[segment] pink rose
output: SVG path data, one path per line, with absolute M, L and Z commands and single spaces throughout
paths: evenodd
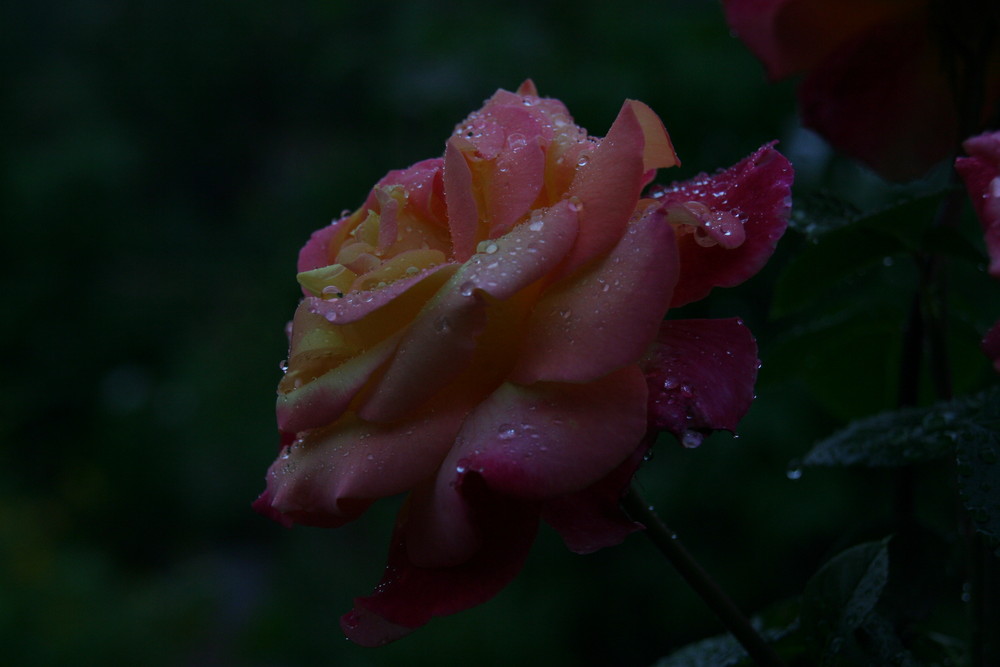
M 935 163 L 954 153 L 961 137 L 980 129 L 1000 108 L 1000 40 L 995 39 L 1000 26 L 1000 11 L 986 3 L 933 3 L 928 0 L 724 0 L 727 18 L 733 30 L 763 63 L 772 80 L 798 73 L 806 73 L 797 91 L 804 124 L 820 133 L 837 148 L 862 161 L 887 178 L 905 180 L 921 176 Z M 960 119 L 958 105 L 968 106 L 968 118 Z
M 970 138 L 962 144 L 969 157 L 961 157 L 956 160 L 956 168 L 964 180 L 982 227 L 989 257 L 989 274 L 1000 279 L 1000 130 Z M 987 333 L 983 341 L 983 348 L 993 363 L 995 368 L 1000 372 L 1000 322 L 997 322 Z
M 558 100 L 540 98 L 529 81 L 515 93 L 501 90 L 454 130 L 441 157 L 391 172 L 376 185 L 362 207 L 314 233 L 300 253 L 298 278 L 305 295 L 291 323 L 288 365 L 276 403 L 282 446 L 255 509 L 284 523 L 337 527 L 358 517 L 378 498 L 409 492 L 396 524 L 384 580 L 341 621 L 345 633 L 358 644 L 377 645 L 401 637 L 436 616 L 453 613 L 491 598 L 516 575 L 524 561 L 541 517 L 554 526 L 573 550 L 587 552 L 618 542 L 636 527 L 617 506 L 657 427 L 699 436 L 715 428 L 731 428 L 749 404 L 757 364 L 753 340 L 740 322 L 662 325 L 669 306 L 703 297 L 713 286 L 738 284 L 764 264 L 786 224 L 791 169 L 786 160 L 769 146 L 726 173 L 641 197 L 657 168 L 678 164 L 670 140 L 658 117 L 641 102 L 627 101 L 604 139 L 587 136 Z M 686 390 L 666 397 L 663 386 L 676 379 Z M 679 345 L 699 348 L 693 355 L 678 355 Z

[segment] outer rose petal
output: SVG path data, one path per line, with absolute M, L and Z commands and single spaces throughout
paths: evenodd
M 569 195 L 580 201 L 580 236 L 563 271 L 568 274 L 594 258 L 610 250 L 620 239 L 637 202 L 647 169 L 677 163 L 668 139 L 662 126 L 651 122 L 648 107 L 638 102 L 626 101 L 608 133 L 577 173 L 569 189 Z M 647 153 L 647 146 L 654 147 Z
M 738 318 L 722 320 L 682 320 L 665 322 L 658 337 L 642 363 L 649 386 L 649 414 L 652 428 L 671 431 L 687 446 L 697 446 L 706 432 L 722 429 L 733 431 L 750 406 L 759 364 L 756 345 L 750 332 Z
M 966 140 L 963 145 L 970 157 L 957 158 L 956 167 L 963 178 L 983 229 L 990 261 L 989 271 L 992 276 L 1000 278 L 1000 132 L 991 132 Z
M 604 478 L 584 490 L 545 502 L 542 506 L 542 518 L 560 534 L 569 549 L 577 553 L 589 553 L 621 543 L 629 534 L 642 529 L 642 525 L 629 519 L 620 507 L 621 500 L 635 473 L 656 436 L 648 434 L 630 457 Z
M 658 208 L 649 208 L 639 220 L 632 222 L 616 247 L 596 266 L 582 276 L 573 276 L 554 286 L 537 304 L 525 326 L 524 346 L 517 366 L 510 376 L 513 381 L 526 385 L 539 380 L 573 382 L 593 380 L 636 360 L 654 336 L 667 309 L 677 277 L 676 247 L 673 233 Z
M 342 617 L 341 626 L 348 638 L 363 646 L 375 646 L 394 641 L 429 621 L 434 616 L 451 614 L 485 602 L 505 587 L 522 568 L 537 530 L 537 510 L 532 506 L 492 496 L 473 475 L 462 488 L 472 503 L 475 523 L 481 528 L 482 546 L 474 555 L 462 564 L 447 568 L 422 568 L 413 564 L 408 555 L 407 542 L 411 529 L 408 519 L 409 504 L 403 508 L 393 536 L 385 574 L 372 596 L 355 599 L 355 609 Z
M 456 444 L 441 467 L 437 483 L 410 518 L 414 528 L 409 544 L 411 560 L 424 566 L 443 566 L 466 561 L 479 545 L 464 495 L 456 492 L 465 477 L 478 474 L 491 492 L 531 500 L 544 500 L 579 491 L 597 482 L 630 456 L 646 430 L 646 385 L 640 370 L 629 367 L 589 384 L 538 383 L 529 387 L 503 385 L 469 415 L 457 437 Z
M 653 188 L 652 194 L 667 206 L 694 201 L 703 204 L 713 211 L 727 212 L 744 221 L 745 241 L 738 247 L 729 250 L 720 245 L 704 247 L 696 243 L 694 234 L 682 234 L 678 240 L 680 259 L 680 277 L 670 307 L 678 307 L 705 297 L 715 286 L 729 287 L 739 284 L 757 272 L 766 262 L 786 228 L 791 205 L 790 190 L 794 172 L 789 161 L 769 144 L 730 168 L 710 176 L 702 175 L 690 181 L 675 184 L 669 189 Z
M 436 409 L 429 409 L 418 419 L 389 425 L 373 424 L 350 416 L 334 424 L 332 428 L 310 431 L 284 449 L 267 473 L 267 489 L 258 501 L 258 510 L 264 506 L 300 524 L 323 526 L 339 526 L 359 516 L 372 500 L 406 491 L 433 474 L 450 448 L 462 421 L 471 406 L 454 395 L 448 403 Z

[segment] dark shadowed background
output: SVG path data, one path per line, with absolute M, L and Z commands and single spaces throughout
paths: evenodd
M 625 98 L 642 99 L 663 117 L 684 166 L 659 175 L 659 183 L 730 165 L 772 138 L 798 162 L 805 181 L 838 172 L 847 183 L 867 177 L 824 157 L 823 147 L 796 127 L 792 84 L 767 85 L 761 67 L 728 31 L 719 4 L 711 0 L 469 3 L 425 0 L 377 2 L 230 0 L 158 2 L 40 1 L 4 3 L 0 11 L 1 305 L 3 342 L 0 483 L 0 651 L 6 664 L 283 665 L 647 665 L 682 644 L 720 631 L 713 618 L 640 534 L 594 556 L 574 556 L 544 527 L 523 574 L 491 603 L 433 623 L 399 643 L 377 650 L 354 647 L 340 633 L 337 617 L 379 580 L 397 501 L 386 501 L 343 530 L 284 529 L 250 510 L 277 445 L 272 402 L 286 348 L 283 329 L 300 295 L 294 276 L 296 253 L 310 232 L 359 204 L 383 173 L 441 153 L 452 128 L 499 87 L 511 89 L 530 76 L 543 95 L 559 97 L 589 132 L 603 136 Z M 775 275 L 801 238 L 790 236 L 770 267 L 744 287 L 720 292 L 686 314 L 744 317 L 760 339 L 764 364 L 759 396 L 738 439 L 720 433 L 692 452 L 665 438 L 639 477 L 648 498 L 743 607 L 751 612 L 793 594 L 846 534 L 863 530 L 884 498 L 880 475 L 806 471 L 808 486 L 785 476 L 789 463 L 844 416 L 803 389 L 787 353 L 769 377 L 769 355 L 784 326 L 768 316 Z

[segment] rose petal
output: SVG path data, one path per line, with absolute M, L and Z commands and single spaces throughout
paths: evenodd
M 360 211 L 375 210 L 378 203 L 378 190 L 395 185 L 402 186 L 407 193 L 406 208 L 414 213 L 419 219 L 431 222 L 443 227 L 446 223 L 447 217 L 444 198 L 443 179 L 444 161 L 441 157 L 421 161 L 405 169 L 391 171 L 377 183 L 370 193 Z
M 646 386 L 640 370 L 631 366 L 590 384 L 538 383 L 529 387 L 505 384 L 480 404 L 467 417 L 452 449 L 443 463 L 435 485 L 421 491 L 410 520 L 413 527 L 408 543 L 410 559 L 424 567 L 444 567 L 465 561 L 480 546 L 478 532 L 465 497 L 456 491 L 470 474 L 479 476 L 493 493 L 530 500 L 545 500 L 580 491 L 602 479 L 632 454 L 646 431 Z
M 457 466 L 479 473 L 491 490 L 516 497 L 543 499 L 578 491 L 599 480 L 635 450 L 646 429 L 646 387 L 641 370 L 630 366 L 588 384 L 537 383 L 528 387 L 506 383 L 468 416 L 459 435 L 460 445 L 448 459 L 457 458 Z
M 445 161 L 443 176 L 449 225 L 452 242 L 452 255 L 460 262 L 466 261 L 474 252 L 480 215 L 477 206 L 473 189 L 473 178 L 471 170 L 464 153 L 473 150 L 467 141 L 464 148 L 462 141 L 453 136 L 446 144 Z
M 489 237 L 495 238 L 509 232 L 516 222 L 526 215 L 541 191 L 544 181 L 545 156 L 537 138 L 528 138 L 524 135 L 508 135 L 508 148 L 499 154 L 487 192 L 490 221 Z
M 798 95 L 804 124 L 820 133 L 836 148 L 862 161 L 886 178 L 903 181 L 921 177 L 931 166 L 950 155 L 959 139 L 957 135 L 958 122 L 954 106 L 952 89 L 941 65 L 941 54 L 931 40 L 926 15 L 918 14 L 871 28 L 861 40 L 845 45 L 810 72 L 799 88 Z
M 883 21 L 911 10 L 915 3 L 908 0 L 797 0 L 724 0 L 726 18 L 733 31 L 764 64 L 771 79 L 779 79 L 814 66 L 827 56 L 839 45 L 852 40 Z
M 343 297 L 326 299 L 311 297 L 307 299 L 310 311 L 325 318 L 330 322 L 342 325 L 360 321 L 381 309 L 392 304 L 397 304 L 402 299 L 419 298 L 421 305 L 454 274 L 460 265 L 456 263 L 446 263 L 424 269 L 413 275 L 402 278 L 379 288 L 368 290 L 354 290 L 346 293 Z M 407 320 L 400 319 L 401 324 Z
M 636 113 L 634 104 L 626 102 L 605 137 L 587 159 L 586 163 L 578 169 L 567 194 L 580 202 L 580 232 L 571 256 L 563 270 L 563 274 L 570 274 L 587 262 L 609 251 L 620 239 L 633 212 L 643 184 L 645 141 L 644 129 Z
M 353 217 L 349 215 L 334 221 L 330 224 L 312 233 L 310 238 L 299 252 L 297 267 L 298 273 L 328 266 L 333 263 L 333 259 L 330 255 L 330 248 L 338 236 L 345 233 Z M 304 289 L 304 294 L 312 294 Z
M 353 398 L 358 394 L 378 368 L 388 360 L 402 335 L 398 332 L 371 348 L 339 365 L 318 378 L 297 389 L 278 395 L 276 409 L 278 428 L 284 432 L 295 433 L 327 425 L 338 419 L 347 408 Z
M 991 132 L 966 140 L 963 145 L 969 156 L 956 159 L 956 168 L 963 178 L 982 227 L 990 260 L 989 274 L 1000 279 L 1000 132 Z
M 768 144 L 732 167 L 711 176 L 703 174 L 689 181 L 674 184 L 669 188 L 653 188 L 650 193 L 668 207 L 696 201 L 711 210 L 726 213 L 742 221 L 745 239 L 739 247 L 730 249 L 720 245 L 706 247 L 699 244 L 694 234 L 681 227 L 678 240 L 680 263 L 679 281 L 674 291 L 671 307 L 678 307 L 705 297 L 715 286 L 729 287 L 739 284 L 757 272 L 772 254 L 787 225 L 790 208 L 790 190 L 794 172 L 788 160 Z
M 387 425 L 366 422 L 352 416 L 344 418 L 329 428 L 306 432 L 290 445 L 284 448 L 268 471 L 266 497 L 258 511 L 266 504 L 267 513 L 278 512 L 295 523 L 331 527 L 342 525 L 360 515 L 372 500 L 405 491 L 433 474 L 452 445 L 455 435 L 471 405 L 452 395 L 451 401 L 428 409 L 419 419 Z
M 408 555 L 407 539 L 410 532 L 407 516 L 409 507 L 403 507 L 393 536 L 385 574 L 372 596 L 355 599 L 355 609 L 342 617 L 341 626 L 348 638 L 364 646 L 376 646 L 390 642 L 426 623 L 433 617 L 456 613 L 492 598 L 510 582 L 522 568 L 537 531 L 537 510 L 533 506 L 492 497 L 472 475 L 463 489 L 475 508 L 475 520 L 482 536 L 482 547 L 465 562 L 448 568 L 424 568 L 414 565 Z
M 646 104 L 636 101 L 628 101 L 642 129 L 644 139 L 643 162 L 643 170 L 648 173 L 653 170 L 681 165 L 677 156 L 669 136 L 659 116 Z
M 575 382 L 593 380 L 637 359 L 655 335 L 668 307 L 674 285 L 677 281 L 677 261 L 674 235 L 658 209 L 652 208 L 630 225 L 616 247 L 600 263 L 587 273 L 569 278 L 551 288 L 536 305 L 525 325 L 524 342 L 517 366 L 511 374 L 512 381 L 527 384 L 540 380 Z
M 586 489 L 547 501 L 541 507 L 541 517 L 559 533 L 568 548 L 576 553 L 586 554 L 621 543 L 628 535 L 643 528 L 642 524 L 633 521 L 624 514 L 620 504 L 634 474 L 656 436 L 645 438 L 632 455 L 607 476 Z
M 546 210 L 542 218 L 519 225 L 506 235 L 484 244 L 482 252 L 469 259 L 428 304 L 409 328 L 386 372 L 373 393 L 358 412 L 363 418 L 373 421 L 390 421 L 398 418 L 447 384 L 466 367 L 477 348 L 476 339 L 487 326 L 487 304 L 483 292 L 500 301 L 509 298 L 552 272 L 571 247 L 576 231 L 576 214 L 569 202 L 562 202 Z
M 751 405 L 759 363 L 756 344 L 750 332 L 738 318 L 721 320 L 682 320 L 665 322 L 658 337 L 642 363 L 649 387 L 649 415 L 652 428 L 670 431 L 687 446 L 697 446 L 708 432 L 721 429 L 733 431 Z

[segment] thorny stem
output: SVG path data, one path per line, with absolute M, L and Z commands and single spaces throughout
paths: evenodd
M 754 661 L 762 667 L 783 667 L 783 662 L 752 626 L 746 617 L 733 602 L 719 587 L 677 539 L 677 535 L 666 526 L 652 507 L 648 505 L 633 485 L 623 499 L 623 507 L 629 516 L 646 527 L 645 533 L 684 579 L 703 600 L 731 634 L 736 638 Z

